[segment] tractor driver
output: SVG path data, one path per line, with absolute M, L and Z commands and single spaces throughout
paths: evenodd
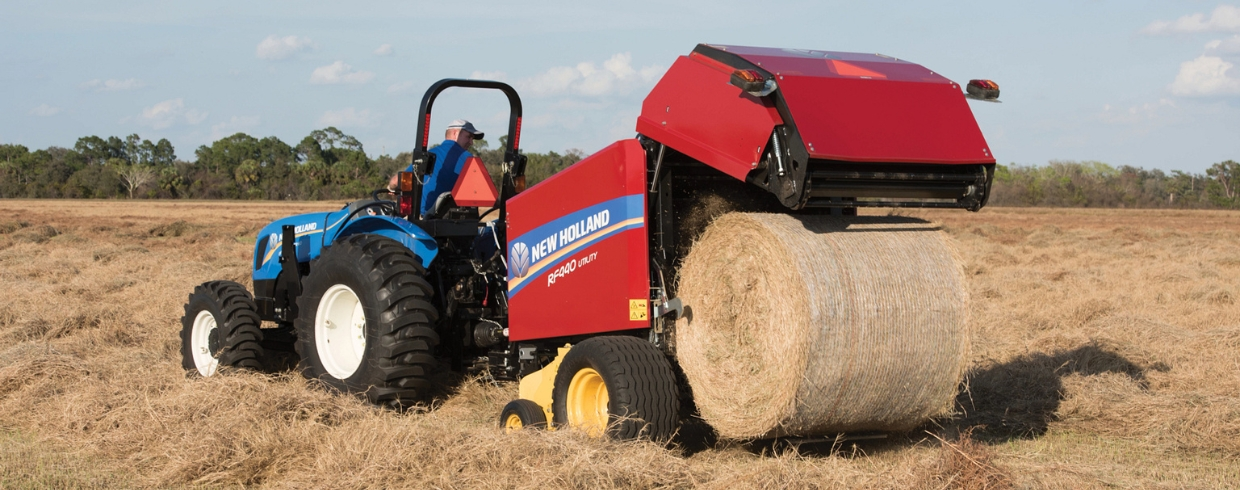
M 456 119 L 446 129 L 444 142 L 428 151 L 436 155 L 434 167 L 430 175 L 425 179 L 420 207 L 422 217 L 428 215 L 432 210 L 439 196 L 452 190 L 467 159 L 473 156 L 468 150 L 474 141 L 482 139 L 484 134 L 476 129 L 468 120 Z M 397 188 L 398 176 L 394 174 L 389 183 L 389 190 Z M 412 164 L 404 171 L 414 172 Z

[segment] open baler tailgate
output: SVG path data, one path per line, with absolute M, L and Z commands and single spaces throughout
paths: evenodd
M 679 59 L 647 97 L 637 124 L 638 132 L 724 173 L 765 187 L 789 207 L 915 206 L 981 208 L 988 188 L 988 170 L 995 162 L 959 85 L 921 66 L 881 55 L 782 49 L 700 45 L 688 56 Z M 766 96 L 754 96 L 728 83 L 735 70 L 753 70 L 774 81 L 778 89 Z M 781 156 L 772 148 L 772 138 L 778 138 Z

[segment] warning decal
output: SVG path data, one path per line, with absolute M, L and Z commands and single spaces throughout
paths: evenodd
M 648 301 L 644 299 L 631 299 L 629 302 L 629 321 L 645 321 L 648 317 Z

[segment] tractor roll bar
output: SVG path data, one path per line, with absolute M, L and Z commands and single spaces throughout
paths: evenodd
M 524 176 L 525 160 L 519 153 L 522 106 L 519 95 L 510 85 L 497 81 L 462 79 L 442 79 L 431 86 L 424 95 L 420 107 L 417 122 L 417 145 L 413 153 L 413 163 L 416 177 L 414 187 L 415 199 L 420 200 L 424 177 L 432 171 L 436 162 L 428 150 L 430 122 L 433 103 L 440 93 L 449 88 L 457 87 L 499 90 L 507 96 L 510 106 L 507 146 L 504 153 L 504 160 L 509 167 L 501 185 L 499 205 L 501 210 L 500 217 L 504 218 L 505 212 L 504 200 L 516 193 L 515 177 Z M 420 205 L 414 205 L 414 219 L 420 219 Z

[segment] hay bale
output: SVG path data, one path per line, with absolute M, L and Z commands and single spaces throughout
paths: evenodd
M 905 431 L 950 410 L 965 368 L 967 351 L 967 295 L 959 266 L 941 231 L 925 221 L 900 217 L 795 217 L 790 215 L 730 213 L 713 222 L 688 254 L 680 268 L 677 294 L 688 308 L 676 326 L 676 351 L 702 417 L 725 438 L 742 439 L 874 430 Z

